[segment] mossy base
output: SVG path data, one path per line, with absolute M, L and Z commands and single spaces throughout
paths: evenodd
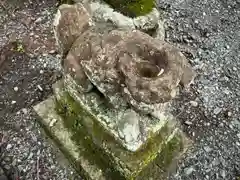
M 59 145 L 64 152 L 72 161 L 77 170 L 88 179 L 98 180 L 99 179 L 137 179 L 147 179 L 144 177 L 151 177 L 154 179 L 162 179 L 169 170 L 170 165 L 175 158 L 186 149 L 187 142 L 185 137 L 177 128 L 167 134 L 165 140 L 163 140 L 160 132 L 159 137 L 159 141 L 152 141 L 146 149 L 135 153 L 130 152 L 121 146 L 110 136 L 101 132 L 96 125 L 92 125 L 91 128 L 96 128 L 99 130 L 94 129 L 95 133 L 93 133 L 94 137 L 87 130 L 89 126 L 86 128 L 85 124 L 80 124 L 76 119 L 75 114 L 68 113 L 61 117 L 56 112 L 56 99 L 52 97 L 47 100 L 34 107 L 37 113 L 42 117 L 41 121 L 45 126 L 49 133 L 59 144 Z M 83 117 L 91 122 L 90 118 L 85 116 L 83 111 Z M 65 123 L 67 119 L 69 123 Z M 79 121 L 79 116 L 77 118 Z
M 132 17 L 136 17 L 145 15 L 150 12 L 152 11 L 152 10 L 155 6 L 155 0 L 104 0 L 107 4 L 111 5 L 114 10 L 118 11 L 124 15 L 127 16 Z

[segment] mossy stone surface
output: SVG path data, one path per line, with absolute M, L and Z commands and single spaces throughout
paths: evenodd
M 35 110 L 41 117 L 40 121 L 43 125 L 49 136 L 55 141 L 60 149 L 67 157 L 80 174 L 84 176 L 85 179 L 94 180 L 105 180 L 124 179 L 129 180 L 138 179 L 136 180 L 155 179 L 164 180 L 166 172 L 169 170 L 169 166 L 178 155 L 183 152 L 186 147 L 185 138 L 180 131 L 176 129 L 168 135 L 166 139 L 159 145 L 154 137 L 149 141 L 152 141 L 147 149 L 150 148 L 157 154 L 144 150 L 135 155 L 132 153 L 128 154 L 124 148 L 118 146 L 116 142 L 110 137 L 104 133 L 100 133 L 99 128 L 95 129 L 102 137 L 93 138 L 89 133 L 87 128 L 78 121 L 82 119 L 74 113 L 73 105 L 68 109 L 64 108 L 62 102 L 56 100 L 56 97 L 52 97 L 34 107 Z M 135 158 L 139 158 L 138 164 L 145 164 L 137 172 L 128 167 L 121 158 L 125 156 L 130 161 Z M 149 155 L 147 161 L 141 158 L 145 153 Z M 114 151 L 118 149 L 119 154 L 115 154 L 112 156 L 110 151 L 116 152 Z M 61 96 L 55 95 L 59 97 L 66 97 L 65 91 L 61 91 L 64 93 Z M 68 98 L 67 102 L 73 104 Z M 110 144 L 110 148 L 106 147 Z M 158 147 L 157 151 L 154 147 Z M 53 118 L 55 123 L 52 123 Z M 119 162 L 116 164 L 116 159 Z M 78 109 L 78 106 L 74 107 Z M 82 117 L 87 118 L 84 115 Z
M 55 110 L 55 98 L 53 97 L 49 97 L 48 99 L 34 106 L 34 110 L 36 111 L 39 116 L 39 121 L 47 136 L 49 136 L 63 153 L 70 163 L 84 179 L 89 180 L 107 180 L 106 177 L 97 163 L 93 162 L 91 158 L 86 158 L 84 154 L 87 151 L 84 146 L 77 146 L 71 139 L 72 134 L 68 131 L 68 129 L 64 127 L 63 122 L 61 118 L 57 113 Z M 54 124 L 52 123 L 54 120 Z
M 108 4 L 115 10 L 123 14 L 124 15 L 128 16 L 133 18 L 134 17 L 142 16 L 147 14 L 150 13 L 155 6 L 155 0 L 103 0 Z
M 83 136 L 86 141 L 84 145 L 88 149 L 93 149 L 95 153 L 89 150 L 89 153 L 97 154 L 97 157 L 94 157 L 95 161 L 99 158 L 99 162 L 104 169 L 106 169 L 109 167 L 113 167 L 111 171 L 120 172 L 119 177 L 126 177 L 126 179 L 133 179 L 139 176 L 139 173 L 144 172 L 144 170 L 149 164 L 153 162 L 158 155 L 162 150 L 167 139 L 172 132 L 175 127 L 168 127 L 168 123 L 163 127 L 159 133 L 153 135 L 149 139 L 147 143 L 141 149 L 136 152 L 132 152 L 128 151 L 123 147 L 110 135 L 104 130 L 95 118 L 96 117 L 91 116 L 91 113 L 87 112 L 83 106 L 75 101 L 65 90 L 58 98 L 61 97 L 57 102 L 57 110 L 64 120 L 65 127 L 69 129 L 72 133 L 72 140 L 78 144 L 82 144 L 81 140 Z
M 64 4 L 74 4 L 74 0 L 58 0 L 59 4 L 59 5 Z

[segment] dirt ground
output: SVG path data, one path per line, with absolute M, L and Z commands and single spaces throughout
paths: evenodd
M 74 170 L 59 163 L 63 161 L 60 153 L 56 151 L 52 144 L 47 141 L 36 122 L 36 115 L 31 108 L 32 106 L 48 97 L 52 93 L 51 85 L 61 76 L 59 72 L 59 61 L 55 52 L 55 42 L 51 26 L 53 17 L 57 7 L 57 1 L 53 0 L 45 1 L 36 1 L 32 2 L 27 0 L 23 1 L 12 0 L 8 1 L 1 1 L 0 8 L 0 103 L 0 175 L 5 174 L 10 179 L 38 179 L 80 179 L 74 174 Z

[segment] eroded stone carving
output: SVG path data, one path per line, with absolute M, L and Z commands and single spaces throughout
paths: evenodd
M 74 5 L 62 5 L 55 19 L 54 30 L 61 53 L 66 54 L 63 61 L 63 65 L 65 72 L 70 74 L 78 84 L 80 92 L 89 92 L 94 86 L 101 92 L 114 108 L 129 105 L 135 109 L 145 113 L 152 113 L 157 110 L 161 110 L 170 100 L 176 96 L 178 87 L 180 83 L 185 86 L 191 82 L 195 75 L 183 54 L 177 49 L 165 42 L 154 38 L 138 30 L 112 30 L 109 34 L 107 28 L 105 33 L 100 33 L 93 25 L 90 15 L 80 3 Z

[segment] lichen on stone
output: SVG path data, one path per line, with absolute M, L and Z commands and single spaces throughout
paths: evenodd
M 152 11 L 152 10 L 155 6 L 155 0 L 103 0 L 107 3 L 112 6 L 115 10 L 120 12 L 125 15 L 131 17 L 136 17 L 145 15 L 150 12 Z
M 63 66 L 66 73 L 70 74 L 81 87 L 80 91 L 85 92 L 90 92 L 94 85 L 105 97 L 114 108 L 118 108 L 127 103 L 136 110 L 141 113 L 150 114 L 156 109 L 160 111 L 164 110 L 164 104 L 168 102 L 176 96 L 177 88 L 181 81 L 185 86 L 193 77 L 192 70 L 183 54 L 178 50 L 166 42 L 155 39 L 147 34 L 137 30 L 112 30 L 102 34 L 95 28 L 89 13 L 81 4 L 71 5 L 65 5 L 59 7 L 61 15 L 56 16 L 57 22 L 54 27 L 59 47 L 65 56 L 63 60 Z M 119 103 L 116 99 L 119 99 L 118 96 L 122 96 L 122 98 L 126 103 Z M 144 104 L 144 108 L 139 105 Z
M 148 141 L 139 149 L 135 152 L 131 152 L 121 146 L 121 144 L 112 137 L 108 131 L 104 130 L 102 126 L 98 122 L 101 121 L 95 118 L 97 117 L 93 117 L 89 111 L 83 110 L 83 107 L 66 92 L 57 98 L 57 108 L 59 112 L 63 118 L 64 123 L 69 130 L 74 134 L 74 141 L 78 143 L 83 138 L 90 143 L 92 143 L 93 149 L 99 149 L 98 156 L 103 156 L 99 159 L 103 162 L 112 164 L 110 166 L 116 167 L 116 170 L 121 172 L 125 176 L 130 179 L 136 176 L 145 169 L 148 164 L 155 159 L 158 153 L 161 148 L 161 144 L 167 142 L 167 138 L 174 128 L 174 126 L 164 125 L 159 132 L 153 134 L 149 136 Z M 83 133 L 81 135 L 78 133 Z

